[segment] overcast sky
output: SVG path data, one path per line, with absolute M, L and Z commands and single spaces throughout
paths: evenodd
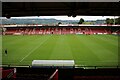
M 20 19 L 30 18 L 28 19 L 33 18 L 46 19 L 50 19 L 51 18 L 59 20 L 80 20 L 80 18 L 83 18 L 85 20 L 102 20 L 108 18 L 113 18 L 115 17 L 113 16 L 79 16 L 75 17 L 61 16 L 38 16 L 40 17 L 36 16 L 31 16 L 33 17 L 11 17 L 11 19 L 15 18 Z M 118 17 L 116 16 L 115 16 L 116 19 Z

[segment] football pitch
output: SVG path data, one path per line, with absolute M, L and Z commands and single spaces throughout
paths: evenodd
M 31 65 L 33 60 L 73 60 L 75 61 L 75 65 L 86 66 L 117 66 L 118 64 L 118 36 L 112 35 L 30 35 L 18 36 L 10 35 L 6 35 L 2 37 L 2 59 L 3 66 L 4 65 L 26 65 Z M 7 49 L 7 56 L 5 53 L 5 49 Z

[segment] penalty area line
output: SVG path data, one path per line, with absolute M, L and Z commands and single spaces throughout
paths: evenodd
M 36 47 L 31 51 L 24 57 L 19 61 L 21 62 L 33 52 L 38 48 L 52 36 L 49 37 L 42 42 L 41 44 Z

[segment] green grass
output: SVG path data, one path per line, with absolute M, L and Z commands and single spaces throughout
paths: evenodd
M 75 64 L 77 65 L 92 66 L 117 66 L 118 64 L 118 36 L 110 35 L 87 35 L 89 36 L 83 35 L 34 35 L 16 36 L 12 36 L 8 35 L 10 36 L 3 36 L 2 40 L 3 44 L 2 53 L 3 64 L 18 65 L 31 65 L 32 61 L 35 60 L 75 60 Z M 5 48 L 6 49 L 8 50 L 8 54 L 6 56 L 4 52 Z

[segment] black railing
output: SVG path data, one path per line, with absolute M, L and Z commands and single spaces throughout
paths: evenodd
M 1 65 L 1 67 L 22 67 L 35 68 L 75 68 L 88 69 L 93 69 L 106 68 L 118 68 L 116 69 L 120 68 L 120 66 L 85 66 L 81 65 L 67 66 L 42 66 L 34 67 L 31 65 Z

